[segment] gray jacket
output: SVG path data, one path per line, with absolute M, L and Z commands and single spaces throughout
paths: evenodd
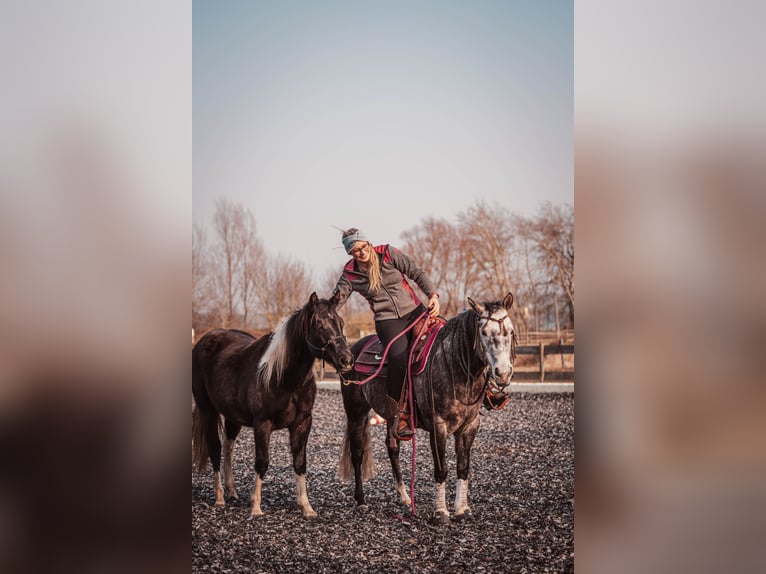
M 369 292 L 369 275 L 359 270 L 353 258 L 346 264 L 334 290 L 340 293 L 340 305 L 344 304 L 353 291 L 360 293 L 368 301 L 377 321 L 404 317 L 422 303 L 406 280 L 405 276 L 413 280 L 429 298 L 435 292 L 433 284 L 427 274 L 409 257 L 397 249 L 389 245 L 374 246 L 375 255 L 379 258 L 381 277 L 381 288 L 374 293 Z

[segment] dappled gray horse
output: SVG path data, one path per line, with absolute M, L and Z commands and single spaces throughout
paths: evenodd
M 412 387 L 415 401 L 417 427 L 429 431 L 436 486 L 435 522 L 448 523 L 450 515 L 446 503 L 446 482 L 447 473 L 446 444 L 448 435 L 454 435 L 457 458 L 457 485 L 454 506 L 455 519 L 462 519 L 471 515 L 468 499 L 468 481 L 471 447 L 480 425 L 479 412 L 487 395 L 498 397 L 508 395 L 515 356 L 515 340 L 514 327 L 509 314 L 514 296 L 510 293 L 501 301 L 477 303 L 468 298 L 471 308 L 449 320 L 437 335 L 425 369 L 413 377 Z M 386 382 L 379 377 L 362 385 L 350 384 L 341 386 L 347 422 L 338 475 L 345 480 L 355 479 L 355 499 L 358 505 L 365 504 L 362 482 L 373 475 L 373 464 L 367 420 L 371 408 L 384 417 L 388 416 Z M 410 504 L 411 500 L 403 481 L 399 461 L 399 441 L 386 441 L 396 489 L 402 504 Z M 368 341 L 368 337 L 357 342 L 351 349 L 356 358 Z

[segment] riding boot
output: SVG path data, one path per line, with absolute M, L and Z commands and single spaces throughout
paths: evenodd
M 414 433 L 411 427 L 408 409 L 406 401 L 404 407 L 400 408 L 400 403 L 388 395 L 389 414 L 391 413 L 389 420 L 393 421 L 391 428 L 391 434 L 394 439 L 405 441 L 411 440 Z

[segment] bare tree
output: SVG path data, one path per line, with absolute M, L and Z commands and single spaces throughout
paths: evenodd
M 506 208 L 496 205 L 491 207 L 482 201 L 477 201 L 475 205 L 458 215 L 460 237 L 464 260 L 462 261 L 466 274 L 467 288 L 471 297 L 495 297 L 508 292 L 516 292 L 517 281 L 520 274 L 516 265 L 514 236 L 511 215 Z M 514 307 L 512 312 L 517 313 L 518 309 Z
M 214 227 L 218 239 L 213 251 L 213 275 L 211 283 L 211 300 L 217 310 L 221 326 L 225 328 L 235 326 L 246 328 L 252 326 L 253 309 L 259 305 L 259 299 L 266 275 L 265 253 L 257 233 L 255 220 L 252 213 L 241 206 L 221 197 L 216 203 L 216 211 L 214 217 Z
M 210 266 L 207 242 L 205 229 L 195 224 L 192 229 L 192 327 L 197 330 L 204 328 L 202 316 L 209 307 L 209 294 Z
M 574 208 L 569 204 L 555 206 L 546 201 L 541 207 L 537 215 L 531 218 L 517 217 L 515 221 L 518 233 L 529 242 L 536 261 L 545 274 L 548 283 L 553 289 L 552 297 L 564 296 L 570 325 L 574 325 Z M 553 300 L 554 307 L 558 307 L 558 300 Z M 558 321 L 558 313 L 554 311 L 555 317 Z
M 236 251 L 241 260 L 241 271 L 237 276 L 240 307 L 242 315 L 242 326 L 246 328 L 251 327 L 252 312 L 259 304 L 260 295 L 266 282 L 267 273 L 265 252 L 261 242 L 257 235 L 255 219 L 249 211 L 244 211 L 241 218 L 241 228 L 236 235 Z
M 428 217 L 418 225 L 402 233 L 403 244 L 402 250 L 411 255 L 430 276 L 440 294 L 441 313 L 448 317 L 453 316 L 462 310 L 465 300 L 468 275 L 464 270 L 465 254 L 459 231 L 456 226 L 443 219 Z
M 236 276 L 241 264 L 241 255 L 238 250 L 241 242 L 238 236 L 244 209 L 224 198 L 216 200 L 216 211 L 214 215 L 214 227 L 219 240 L 215 252 L 216 272 L 215 276 L 216 298 L 215 302 L 218 309 L 222 327 L 226 328 L 231 326 L 234 318 L 234 312 L 237 284 Z
M 263 309 L 266 323 L 269 329 L 273 329 L 278 325 L 279 321 L 291 312 L 305 304 L 312 290 L 312 281 L 303 263 L 279 256 L 270 259 L 267 268 L 265 292 L 261 307 Z

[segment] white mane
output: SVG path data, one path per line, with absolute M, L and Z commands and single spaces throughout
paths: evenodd
M 260 383 L 267 391 L 274 375 L 278 380 L 282 377 L 288 344 L 287 346 L 286 328 L 289 317 L 287 317 L 282 320 L 273 333 L 269 344 L 259 364 Z

